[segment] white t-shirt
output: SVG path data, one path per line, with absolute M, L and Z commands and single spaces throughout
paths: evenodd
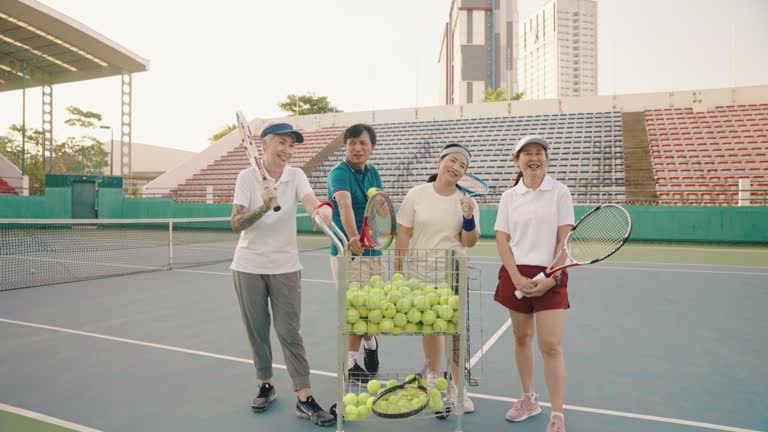
M 413 229 L 411 238 L 409 243 L 408 266 L 410 273 L 426 282 L 443 282 L 445 277 L 434 273 L 445 273 L 445 266 L 439 264 L 432 268 L 434 263 L 446 260 L 431 255 L 439 255 L 438 250 L 454 250 L 457 256 L 465 256 L 465 248 L 461 241 L 461 235 L 463 220 L 463 215 L 460 201 L 465 195 L 457 189 L 451 196 L 443 196 L 434 191 L 434 183 L 426 183 L 412 188 L 406 195 L 397 213 L 397 222 L 402 225 Z M 429 265 L 429 269 L 423 268 L 416 273 L 413 264 L 419 261 Z M 479 227 L 480 223 L 478 206 L 475 201 L 474 213 L 476 226 Z
M 297 240 L 297 226 L 296 222 L 297 206 L 304 196 L 313 192 L 305 173 L 299 168 L 286 166 L 281 176 L 274 184 L 278 193 L 278 201 L 282 208 L 279 212 L 270 211 L 250 227 L 241 232 L 231 267 L 232 270 L 255 274 L 281 274 L 297 271 L 302 269 L 299 259 Z M 252 211 L 262 206 L 262 201 L 263 182 L 257 168 L 251 167 L 240 172 L 236 182 L 233 204 L 245 206 Z
M 526 187 L 522 180 L 516 185 L 503 193 L 499 205 L 494 230 L 510 234 L 509 244 L 517 265 L 549 266 L 556 253 L 558 226 L 574 224 L 574 211 L 571 195 L 568 187 L 546 175 L 538 190 L 534 191 Z

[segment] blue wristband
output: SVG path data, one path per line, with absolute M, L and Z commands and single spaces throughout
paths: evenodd
M 468 218 L 463 218 L 463 222 L 462 229 L 465 231 L 471 232 L 475 230 L 476 226 L 474 215 L 471 218 L 467 219 Z

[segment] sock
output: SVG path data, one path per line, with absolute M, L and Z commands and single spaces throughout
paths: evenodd
M 352 368 L 357 361 L 358 352 L 348 352 L 348 368 Z
M 562 412 L 552 411 L 551 416 L 552 417 L 557 415 L 564 419 L 564 416 Z
M 374 336 L 370 341 L 368 341 L 364 339 L 363 340 L 365 347 L 366 348 L 370 350 L 374 350 L 377 348 L 377 344 L 376 339 Z
M 532 393 L 523 393 L 523 398 L 526 398 L 533 401 L 535 399 L 536 393 L 534 392 L 530 392 Z

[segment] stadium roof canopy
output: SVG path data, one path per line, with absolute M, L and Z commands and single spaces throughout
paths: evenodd
M 34 0 L 1 0 L 0 5 L 0 92 L 47 85 L 52 85 L 147 71 L 149 67 L 149 60 L 143 58 L 84 25 Z

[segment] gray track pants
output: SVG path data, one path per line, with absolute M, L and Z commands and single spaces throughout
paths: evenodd
M 287 369 L 292 380 L 295 391 L 310 387 L 309 367 L 302 338 L 300 332 L 301 293 L 300 289 L 301 271 L 274 275 L 264 275 L 233 271 L 235 289 L 239 302 L 243 320 L 252 350 L 254 363 L 259 381 L 272 378 L 272 351 L 270 339 L 270 316 L 268 301 L 271 305 L 277 337 L 282 347 Z

